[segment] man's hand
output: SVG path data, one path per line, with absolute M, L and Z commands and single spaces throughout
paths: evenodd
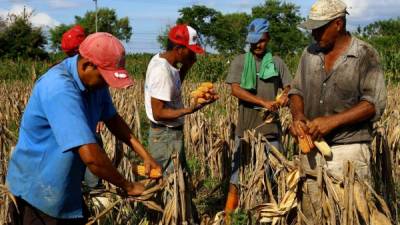
M 150 176 L 150 173 L 152 169 L 156 170 L 161 172 L 162 175 L 162 169 L 160 165 L 152 158 L 144 158 L 146 159 L 142 159 L 144 160 L 145 174 L 148 176 Z
M 262 102 L 262 107 L 267 109 L 268 110 L 272 112 L 277 110 L 278 108 L 278 103 L 274 101 L 269 101 L 265 100 L 263 101 Z
M 318 117 L 313 120 L 307 124 L 308 128 L 308 132 L 312 137 L 313 140 L 318 140 L 330 133 L 333 129 L 337 128 L 338 124 L 336 119 L 335 119 L 331 116 L 326 116 L 322 117 Z
M 306 121 L 302 120 L 297 120 L 293 121 L 290 127 L 290 132 L 293 137 L 296 137 L 295 141 L 296 139 L 297 141 L 297 137 L 304 138 L 304 137 L 309 131 L 309 129 L 307 125 L 306 126 Z
M 102 130 L 103 132 L 104 126 L 104 122 L 100 121 L 99 121 L 96 126 L 96 133 L 101 133 Z
M 281 93 L 283 94 L 279 97 L 279 101 L 278 101 L 280 106 L 282 107 L 287 106 L 289 102 L 289 98 L 287 93 Z
M 143 184 L 139 182 L 129 182 L 125 188 L 124 186 L 124 191 L 129 195 L 134 196 L 138 196 L 142 194 L 144 192 L 145 188 Z

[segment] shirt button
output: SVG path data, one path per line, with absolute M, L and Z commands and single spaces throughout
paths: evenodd
M 323 104 L 323 100 L 320 100 L 320 104 Z

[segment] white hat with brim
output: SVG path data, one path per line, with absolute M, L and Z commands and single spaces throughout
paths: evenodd
M 344 17 L 347 13 L 347 7 L 345 3 L 340 0 L 317 0 L 312 6 L 308 15 L 308 19 L 299 25 L 299 27 L 304 29 L 311 30 L 316 29 L 322 27 L 327 24 L 331 21 L 335 19 L 340 17 Z
M 307 19 L 307 20 L 300 24 L 299 27 L 308 30 L 313 30 L 324 26 L 333 20 L 317 20 Z

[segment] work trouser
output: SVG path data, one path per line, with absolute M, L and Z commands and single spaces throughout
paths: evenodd
M 358 177 L 368 182 L 371 182 L 370 157 L 370 149 L 369 144 L 363 143 L 354 143 L 356 144 L 335 145 L 331 146 L 332 156 L 331 158 L 320 159 L 323 156 L 316 151 L 313 151 L 307 154 L 301 154 L 300 158 L 302 166 L 306 169 L 316 169 L 320 164 L 320 162 L 324 162 L 323 166 L 333 175 L 339 178 L 343 178 L 343 167 L 345 162 L 350 161 L 352 162 Z M 302 189 L 307 191 L 306 195 L 303 195 L 302 202 L 302 211 L 306 218 L 313 218 L 312 209 L 318 215 L 320 215 L 322 209 L 320 192 L 317 181 L 313 178 L 309 178 L 304 182 L 305 188 Z

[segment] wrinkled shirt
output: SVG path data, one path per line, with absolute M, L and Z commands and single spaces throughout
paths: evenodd
M 13 195 L 20 197 L 36 208 L 48 215 L 57 218 L 82 218 L 82 201 L 81 182 L 84 176 L 85 166 L 76 150 L 82 145 L 96 143 L 95 134 L 96 125 L 98 121 L 105 121 L 113 117 L 116 113 L 107 87 L 95 90 L 88 90 L 81 81 L 77 70 L 77 56 L 67 59 L 53 67 L 38 80 L 34 87 L 30 98 L 24 112 L 20 125 L 18 142 L 11 156 L 6 181 L 8 188 Z
M 261 134 L 268 138 L 275 139 L 280 138 L 281 128 L 279 120 L 275 120 L 271 123 L 264 123 L 264 115 L 260 109 L 261 107 L 239 99 L 238 119 L 235 135 L 242 137 L 245 131 L 255 129 L 256 132 Z M 275 67 L 278 72 L 279 76 L 275 76 L 265 80 L 257 76 L 256 90 L 250 91 L 253 94 L 269 101 L 274 101 L 278 92 L 279 88 L 284 88 L 290 85 L 292 80 L 291 75 L 284 61 L 279 56 L 274 56 L 273 60 Z M 243 70 L 244 68 L 245 54 L 242 54 L 235 57 L 230 66 L 226 82 L 228 84 L 236 83 L 240 84 Z M 262 60 L 255 57 L 257 71 L 259 71 L 261 66 Z
M 325 137 L 325 140 L 332 144 L 345 144 L 363 142 L 368 142 L 372 140 L 372 126 L 373 122 L 379 120 L 385 108 L 387 95 L 383 72 L 381 68 L 378 54 L 376 50 L 368 44 L 354 37 L 353 36 L 349 47 L 346 52 L 337 59 L 330 73 L 326 73 L 324 59 L 324 54 L 320 52 L 316 44 L 311 45 L 305 49 L 300 60 L 299 64 L 289 95 L 298 95 L 303 98 L 304 106 L 304 114 L 309 119 L 336 114 L 348 110 L 356 105 L 361 101 L 366 101 L 372 104 L 375 108 L 375 116 L 367 121 L 335 129 Z

